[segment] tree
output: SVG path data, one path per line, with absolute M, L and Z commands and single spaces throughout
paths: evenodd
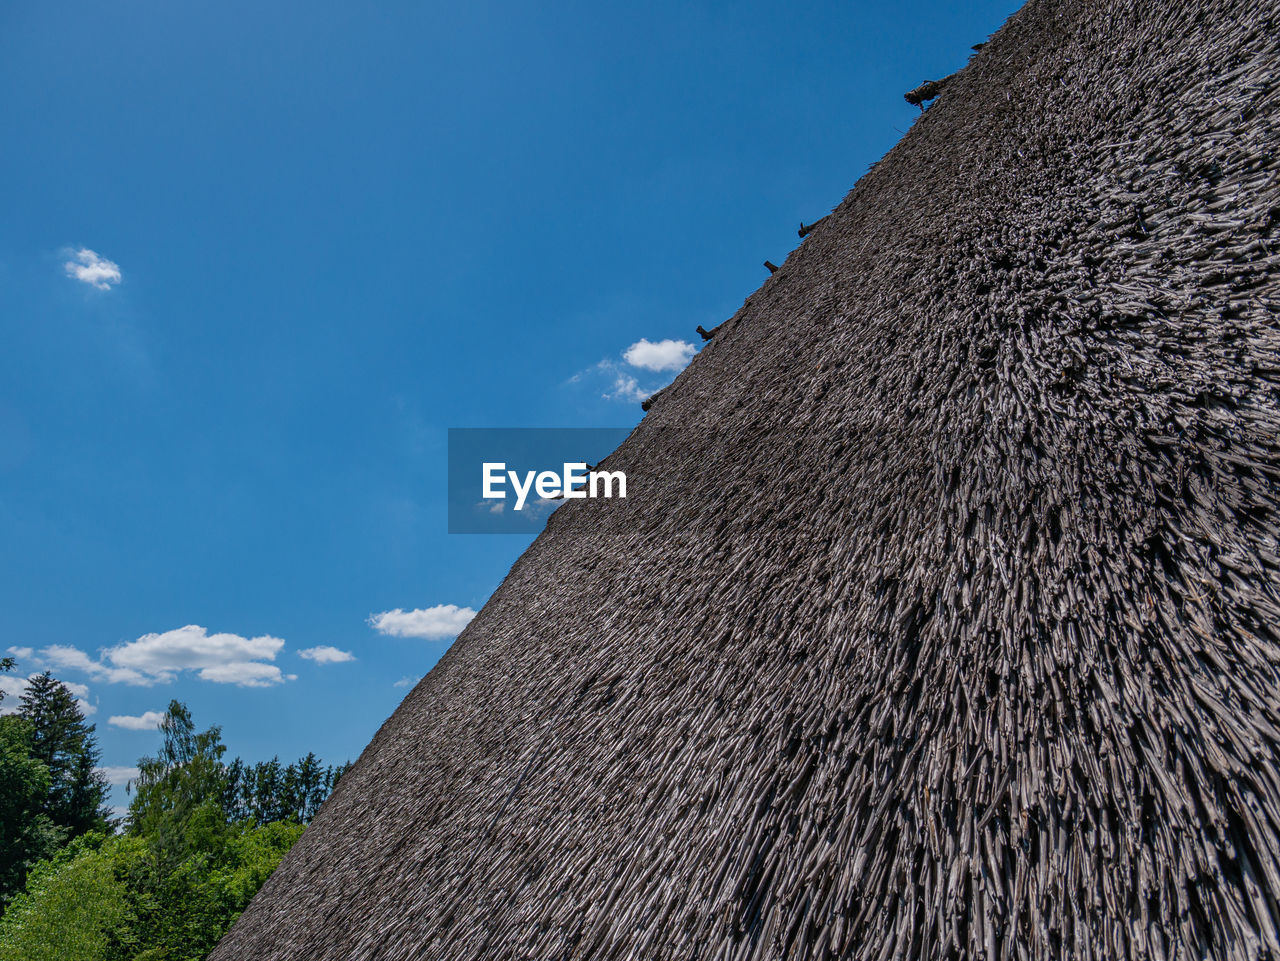
M 309 822 L 328 792 L 324 790 L 324 784 L 326 772 L 313 752 L 310 752 L 296 764 L 296 775 L 293 780 L 295 788 L 296 805 L 303 823 Z
M 55 851 L 63 836 L 43 811 L 50 787 L 50 774 L 44 764 L 32 756 L 29 722 L 17 716 L 0 717 L 0 911 L 13 895 L 21 890 L 30 866 Z
M 225 825 L 225 816 L 222 805 L 226 775 L 220 760 L 226 749 L 221 740 L 221 729 L 216 725 L 203 732 L 196 731 L 189 709 L 179 701 L 173 699 L 160 726 L 164 741 L 157 755 L 140 758 L 138 763 L 139 775 L 133 784 L 134 798 L 129 809 L 131 833 L 145 835 L 164 870 L 185 858 L 195 843 L 189 830 L 196 826 L 201 832 L 214 825 Z
M 217 725 L 199 733 L 186 706 L 173 700 L 160 727 L 163 741 L 156 755 L 139 759 L 127 836 L 109 836 L 96 830 L 83 834 L 54 854 L 61 833 L 40 809 L 50 791 L 50 770 L 32 752 L 33 723 L 23 716 L 0 718 L 0 851 L 18 888 L 26 874 L 27 886 L 0 920 L 0 961 L 169 961 L 203 959 L 230 926 L 297 838 L 346 766 L 323 767 L 313 753 L 286 767 L 277 758 L 250 766 L 238 758 L 225 767 L 220 759 L 225 751 Z M 44 835 L 9 837 L 7 830 L 44 824 Z M 44 713 L 63 717 L 63 710 Z
M 254 766 L 256 819 L 261 822 L 270 822 L 284 819 L 286 815 L 281 802 L 283 771 L 278 757 L 273 757 L 271 761 L 260 763 Z
M 47 767 L 32 755 L 30 725 L 19 716 L 0 717 L 0 913 L 12 896 L 22 888 L 27 872 L 32 865 L 55 850 L 60 840 L 60 834 L 42 809 L 50 787 L 50 775 Z M 16 663 L 12 657 L 0 658 L 0 673 L 10 672 Z M 0 702 L 6 696 L 0 690 Z
M 107 795 L 107 783 L 97 769 L 100 756 L 94 735 L 95 725 L 85 723 L 84 716 L 67 687 L 46 672 L 30 678 L 21 698 L 19 713 L 30 724 L 31 755 L 45 765 L 50 775 L 49 791 L 43 810 L 52 823 L 64 831 L 67 840 L 91 830 L 106 830 L 108 821 L 104 805 Z
M 229 821 L 238 822 L 250 819 L 252 807 L 251 791 L 245 762 L 237 756 L 230 764 L 224 766 L 224 781 L 222 797 L 222 805 Z
M 103 961 L 126 953 L 119 950 L 132 939 L 127 929 L 132 918 L 127 888 L 116 876 L 115 864 L 120 860 L 123 839 L 109 839 L 96 831 L 78 839 L 52 859 L 42 862 L 31 871 L 25 890 L 17 896 L 0 923 L 0 961 Z
M 152 951 L 136 957 L 176 959 L 203 959 L 235 920 L 302 832 L 301 825 L 274 823 L 258 827 L 245 826 L 209 835 L 183 859 L 166 872 L 140 876 L 141 883 L 134 885 L 137 921 L 133 933 L 138 944 Z
M 349 765 L 323 766 L 314 753 L 310 752 L 296 762 L 283 767 L 277 756 L 268 761 L 249 764 L 237 757 L 224 768 L 225 780 L 222 797 L 223 806 L 229 820 L 235 822 L 247 821 L 258 824 L 285 821 L 301 824 L 308 824 Z

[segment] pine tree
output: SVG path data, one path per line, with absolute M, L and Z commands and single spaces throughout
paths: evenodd
M 30 678 L 20 701 L 19 715 L 30 724 L 31 755 L 45 765 L 50 774 L 50 784 L 44 812 L 53 824 L 65 831 L 68 839 L 94 829 L 103 830 L 107 828 L 107 813 L 104 808 L 107 792 L 106 779 L 96 770 L 100 756 L 94 735 L 95 725 L 85 723 L 84 716 L 67 687 L 46 672 Z
M 282 779 L 283 770 L 277 755 L 271 761 L 258 763 L 254 768 L 255 784 L 255 818 L 260 823 L 266 823 L 284 819 L 284 814 L 281 809 Z
M 296 819 L 303 823 L 309 822 L 325 797 L 323 786 L 325 772 L 314 752 L 310 752 L 296 764 L 296 780 L 298 798 Z
M 31 754 L 31 725 L 22 718 L 11 715 L 0 718 L 0 915 L 4 911 L 7 901 L 22 888 L 28 869 L 39 860 L 52 854 L 59 844 L 63 834 L 42 810 L 49 792 L 50 778 L 47 767 Z M 15 665 L 14 659 L 0 657 L 0 673 L 8 673 Z M 5 697 L 0 690 L 0 701 Z
M 237 756 L 230 764 L 224 765 L 224 783 L 222 793 L 222 806 L 229 822 L 238 822 L 251 819 L 251 807 L 249 801 L 248 770 L 244 761 Z

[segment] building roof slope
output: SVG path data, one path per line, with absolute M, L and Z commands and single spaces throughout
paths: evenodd
M 626 501 L 573 501 L 559 510 L 470 626 L 392 716 L 212 957 L 290 959 L 1260 958 L 1280 955 L 1280 218 L 1280 26 L 1275 2 L 1031 0 L 953 79 L 905 137 L 723 326 L 604 466 L 628 472 Z

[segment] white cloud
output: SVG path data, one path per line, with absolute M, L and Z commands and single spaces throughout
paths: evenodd
M 139 685 L 145 685 L 151 683 L 145 676 L 134 670 L 114 667 L 101 661 L 94 661 L 83 651 L 67 645 L 51 645 L 40 650 L 39 655 L 56 667 L 81 671 L 95 678 L 112 683 L 122 682 Z
M 655 343 L 643 338 L 625 350 L 622 357 L 629 365 L 656 372 L 669 371 L 678 371 L 686 367 L 698 349 L 693 344 L 680 340 L 665 339 Z
M 394 681 L 393 687 L 398 688 L 405 688 L 414 686 L 421 680 L 421 676 L 415 677 L 406 676 L 395 682 Z
M 71 253 L 72 258 L 63 265 L 68 276 L 101 290 L 109 290 L 113 284 L 119 284 L 122 278 L 121 272 L 117 264 L 102 257 L 89 248 L 82 248 Z
M 219 683 L 227 683 L 245 687 L 267 687 L 287 681 L 296 680 L 297 674 L 285 674 L 275 665 L 248 661 L 212 665 L 201 669 L 198 675 L 201 679 Z
M 314 661 L 319 664 L 331 664 L 352 661 L 356 659 L 350 652 L 344 651 L 332 646 L 323 645 L 298 651 L 299 656 Z
M 129 766 L 108 766 L 95 767 L 95 772 L 103 775 L 110 785 L 123 785 L 138 778 L 139 774 L 138 768 Z
M 74 697 L 83 698 L 88 697 L 89 688 L 86 684 L 64 681 L 60 681 Z
M 685 368 L 697 351 L 696 345 L 680 340 L 665 339 L 655 343 L 643 338 L 622 352 L 623 363 L 607 358 L 569 378 L 567 384 L 587 383 L 600 385 L 603 399 L 635 403 L 644 401 L 670 382 L 671 376 L 659 378 L 652 385 L 640 383 L 635 370 L 671 374 Z
M 258 662 L 274 660 L 275 656 L 284 646 L 284 640 L 267 635 L 250 638 L 228 633 L 208 634 L 206 629 L 197 625 L 188 625 L 177 630 L 144 635 L 137 640 L 108 650 L 104 655 L 116 668 L 137 671 L 163 681 L 172 680 L 177 672 L 184 669 L 198 670 L 202 678 L 224 682 L 249 684 L 279 682 L 280 668 Z M 236 678 L 241 675 L 248 680 L 242 682 Z
M 619 374 L 616 379 L 612 389 L 603 395 L 605 399 L 638 402 L 642 402 L 654 393 L 654 391 L 642 389 L 635 378 L 629 375 Z
M 112 683 L 124 683 L 141 686 L 172 682 L 181 671 L 192 670 L 203 680 L 249 687 L 265 687 L 294 679 L 295 675 L 286 675 L 275 665 L 270 663 L 284 646 L 284 640 L 266 635 L 250 638 L 228 633 L 209 634 L 206 629 L 197 625 L 189 625 L 175 630 L 144 635 L 136 640 L 104 650 L 97 661 L 77 648 L 57 644 L 42 649 L 39 654 L 58 666 L 82 671 L 93 677 Z
M 455 636 L 476 616 L 476 611 L 468 607 L 460 608 L 449 603 L 425 609 L 417 609 L 407 612 L 400 609 L 373 615 L 369 618 L 370 625 L 383 634 L 399 637 L 414 637 L 434 640 Z
M 38 673 L 33 673 L 25 677 L 10 675 L 0 675 L 0 692 L 5 693 L 0 703 L 0 715 L 16 713 L 20 707 L 20 699 L 29 685 L 30 678 L 37 677 Z M 72 682 L 60 681 L 74 697 L 83 716 L 88 717 L 96 713 L 99 708 L 88 701 L 89 689 L 88 685 Z
M 60 681 L 76 699 L 76 702 L 85 718 L 97 713 L 98 707 L 88 701 L 89 685 L 66 681 Z
M 30 647 L 18 647 L 12 646 L 7 649 L 9 654 L 19 659 L 28 659 L 33 656 L 34 650 Z
M 165 716 L 164 712 L 156 711 L 147 711 L 139 716 L 112 716 L 108 718 L 108 724 L 127 730 L 144 731 L 157 729 Z
M 17 713 L 19 707 L 19 700 L 27 686 L 27 678 L 10 675 L 0 675 L 0 691 L 4 696 L 0 700 L 0 715 Z

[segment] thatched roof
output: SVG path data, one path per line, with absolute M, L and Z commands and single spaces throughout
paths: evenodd
M 576 501 L 560 509 L 471 626 L 401 705 L 215 954 L 214 959 L 959 958 L 1260 958 L 1280 953 L 1280 165 L 1280 26 L 1276 2 L 1030 2 L 948 85 L 911 131 L 721 329 L 605 466 L 628 471 L 628 501 Z

